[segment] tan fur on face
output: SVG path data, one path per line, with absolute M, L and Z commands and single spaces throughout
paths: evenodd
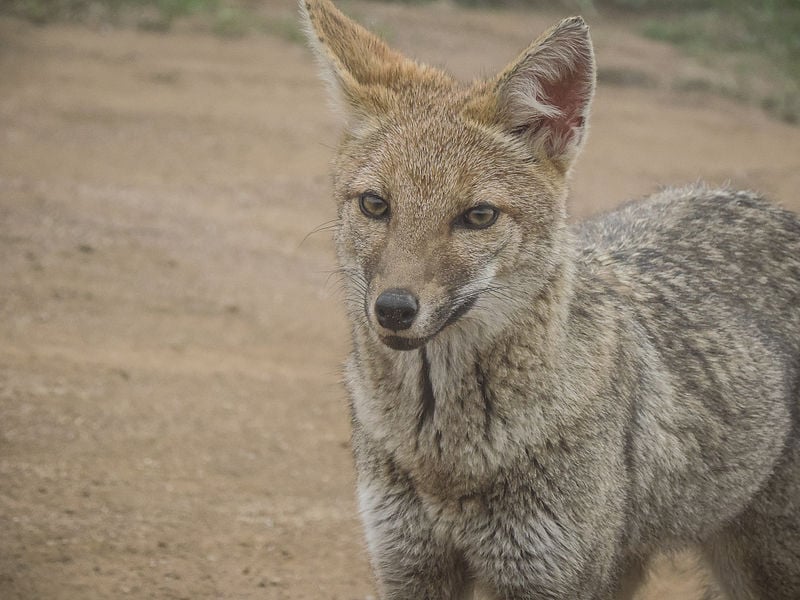
M 365 309 L 367 322 L 381 332 L 371 308 L 379 294 L 390 288 L 407 288 L 420 297 L 421 311 L 413 329 L 404 336 L 423 338 L 436 333 L 460 298 L 491 285 L 515 285 L 509 266 L 518 262 L 530 266 L 531 293 L 536 293 L 535 279 L 546 280 L 550 267 L 546 257 L 559 242 L 555 221 L 564 217 L 564 172 L 574 155 L 548 153 L 547 135 L 518 131 L 540 118 L 531 111 L 541 110 L 544 117 L 556 118 L 558 109 L 530 96 L 528 104 L 517 106 L 527 92 L 518 88 L 529 79 L 532 59 L 547 77 L 557 76 L 552 48 L 569 47 L 586 32 L 582 21 L 568 21 L 539 39 L 497 78 L 464 85 L 440 70 L 420 65 L 388 49 L 379 39 L 343 16 L 326 0 L 311 0 L 302 5 L 317 54 L 329 74 L 336 97 L 344 98 L 347 125 L 334 171 L 334 191 L 340 206 L 340 260 L 364 279 L 364 298 L 354 298 L 352 314 Z M 502 212 L 493 228 L 480 233 L 455 229 L 452 224 L 465 210 L 480 204 L 491 204 Z M 360 195 L 369 190 L 390 202 L 393 217 L 388 224 L 366 220 L 356 206 Z M 584 99 L 587 111 L 592 87 Z M 534 86 L 528 92 L 534 95 L 542 91 Z M 515 190 L 529 190 L 523 197 Z

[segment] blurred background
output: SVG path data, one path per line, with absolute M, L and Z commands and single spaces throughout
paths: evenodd
M 355 507 L 346 402 L 338 373 L 348 345 L 329 232 L 306 235 L 334 217 L 327 175 L 339 131 L 297 24 L 294 2 L 209 0 L 0 0 L 0 599 L 186 598 L 365 599 L 374 595 Z M 600 71 L 589 142 L 576 168 L 569 208 L 579 219 L 667 185 L 704 181 L 757 189 L 785 207 L 800 211 L 800 5 L 794 0 L 751 2 L 732 0 L 621 0 L 385 3 L 348 0 L 339 6 L 404 52 L 467 79 L 496 72 L 552 22 L 581 12 L 591 24 Z M 699 599 L 689 556 L 661 560 L 642 599 Z

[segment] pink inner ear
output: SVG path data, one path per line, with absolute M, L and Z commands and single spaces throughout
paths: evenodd
M 582 137 L 585 123 L 585 114 L 590 94 L 590 85 L 587 81 L 586 70 L 579 65 L 573 70 L 565 73 L 556 81 L 541 81 L 542 101 L 558 109 L 559 113 L 553 116 L 543 118 L 537 127 L 547 129 L 548 146 L 550 150 L 556 154 L 561 154 L 571 145 L 579 143 Z
M 594 59 L 587 29 L 581 20 L 565 20 L 547 38 L 536 42 L 513 64 L 501 75 L 498 91 L 502 117 L 512 133 L 521 137 L 537 152 L 543 152 L 553 159 L 568 167 L 577 153 L 585 135 L 586 122 L 594 88 Z

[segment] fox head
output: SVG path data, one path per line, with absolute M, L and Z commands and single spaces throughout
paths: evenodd
M 338 206 L 337 251 L 346 283 L 348 312 L 364 332 L 397 351 L 418 348 L 445 330 L 454 330 L 468 323 L 488 324 L 513 321 L 514 310 L 539 295 L 564 259 L 566 178 L 586 136 L 587 119 L 595 82 L 594 55 L 586 24 L 578 17 L 564 20 L 536 40 L 496 77 L 463 85 L 445 72 L 408 59 L 338 11 L 329 0 L 301 0 L 301 11 L 309 37 L 346 124 L 333 169 L 333 189 Z

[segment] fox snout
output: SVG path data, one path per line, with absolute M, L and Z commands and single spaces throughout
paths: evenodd
M 375 312 L 377 320 L 382 327 L 394 331 L 401 331 L 410 328 L 418 313 L 419 305 L 417 298 L 407 289 L 389 289 L 380 294 L 375 303 Z
M 455 294 L 434 282 L 429 282 L 416 289 L 405 287 L 390 287 L 379 293 L 373 301 L 366 299 L 364 308 L 373 329 L 383 343 L 394 350 L 412 350 L 420 347 L 439 334 L 442 330 L 455 323 L 474 307 L 478 293 Z
M 418 321 L 426 321 L 425 316 L 420 314 L 423 308 L 419 299 L 412 291 L 404 288 L 389 288 L 379 294 L 372 306 L 372 311 L 367 310 L 367 314 L 372 313 L 378 336 L 382 342 L 394 350 L 413 350 L 421 346 L 430 339 L 431 334 L 422 331 L 424 324 Z
M 376 295 L 372 301 L 366 298 L 365 312 L 380 340 L 394 350 L 411 350 L 421 346 L 437 333 L 440 328 L 430 302 L 423 301 L 418 293 L 406 287 L 389 287 Z

